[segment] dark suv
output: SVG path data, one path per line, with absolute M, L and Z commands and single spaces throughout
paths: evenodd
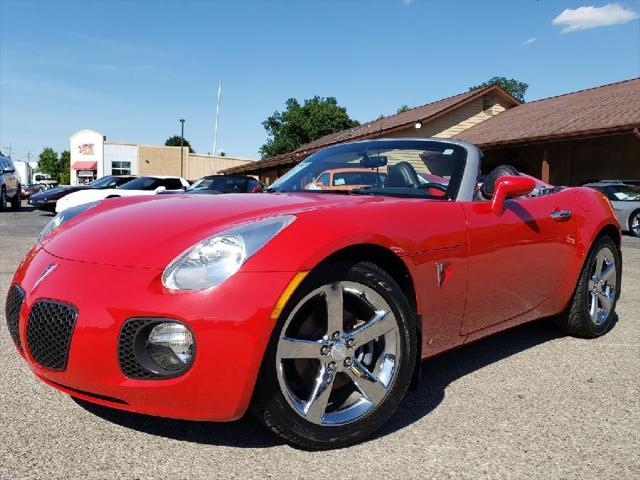
M 0 155 L 0 211 L 3 211 L 7 209 L 9 205 L 15 210 L 19 209 L 21 205 L 21 196 L 20 198 L 21 189 L 19 181 L 15 173 L 15 168 L 10 158 Z

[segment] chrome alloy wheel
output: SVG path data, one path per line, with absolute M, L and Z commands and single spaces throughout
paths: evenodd
M 589 304 L 589 315 L 592 322 L 596 325 L 600 325 L 606 321 L 612 309 L 615 300 L 616 292 L 616 285 L 617 279 L 614 253 L 607 246 L 600 250 L 596 256 L 588 284 Z
M 640 237 L 640 213 L 636 213 L 632 219 L 631 222 L 630 229 L 632 233 L 636 236 Z
M 303 418 L 312 423 L 323 426 L 342 425 L 355 421 L 376 408 L 385 398 L 396 377 L 401 350 L 399 330 L 395 316 L 388 302 L 372 288 L 357 282 L 344 281 L 325 285 L 312 291 L 301 300 L 287 318 L 277 345 L 276 358 L 276 368 L 279 387 L 290 406 Z

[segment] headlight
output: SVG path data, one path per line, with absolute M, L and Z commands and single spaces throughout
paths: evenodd
M 163 370 L 172 372 L 184 369 L 191 363 L 194 351 L 194 343 L 192 334 L 184 325 L 177 323 L 160 323 L 153 327 L 150 332 L 147 341 L 147 350 L 149 355 L 155 364 Z
M 162 282 L 165 287 L 174 290 L 201 290 L 219 285 L 238 271 L 245 262 L 276 235 L 295 220 L 294 215 L 273 217 L 239 226 L 206 239 L 191 247 L 175 259 L 165 270 L 162 277 Z
M 39 241 L 42 241 L 45 237 L 76 216 L 95 206 L 100 202 L 96 201 L 69 208 L 59 213 L 46 225 L 40 234 Z

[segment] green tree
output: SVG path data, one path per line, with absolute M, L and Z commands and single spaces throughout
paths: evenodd
M 174 135 L 166 140 L 165 142 L 165 146 L 178 146 L 178 148 L 181 144 L 181 139 L 180 135 Z M 191 153 L 195 153 L 188 140 L 185 138 L 183 142 L 183 146 L 185 146 L 189 147 L 189 152 Z
M 60 155 L 60 159 L 58 163 L 58 173 L 57 178 L 60 184 L 64 185 L 68 185 L 70 182 L 70 150 L 64 150 Z
M 61 185 L 68 185 L 70 182 L 70 153 L 68 149 L 64 151 L 59 155 L 50 147 L 45 147 L 39 156 L 38 171 L 44 173 L 49 174 L 52 178 L 57 180 Z
M 483 83 L 469 88 L 469 91 L 479 88 L 487 87 L 490 85 L 497 85 L 522 102 L 524 102 L 524 96 L 527 92 L 529 85 L 528 83 L 522 82 L 513 78 L 497 77 L 493 77 Z
M 326 135 L 359 125 L 358 121 L 351 119 L 347 113 L 346 108 L 339 106 L 335 97 L 325 97 L 316 96 L 303 102 L 302 106 L 296 98 L 289 98 L 285 104 L 285 110 L 281 112 L 277 111 L 262 123 L 269 137 L 264 145 L 259 149 L 263 158 L 291 152 L 303 145 Z
M 470 87 L 469 91 L 473 90 L 491 85 L 497 85 L 499 86 L 521 102 L 525 102 L 524 98 L 529 85 L 527 83 L 519 81 L 515 79 L 509 79 L 502 77 L 495 76 L 482 84 Z
M 53 178 L 57 178 L 59 171 L 59 161 L 58 154 L 50 147 L 45 147 L 39 156 L 38 168 L 40 172 L 48 174 Z
M 398 114 L 405 112 L 411 109 L 410 108 L 408 105 L 404 104 L 398 108 L 396 112 Z

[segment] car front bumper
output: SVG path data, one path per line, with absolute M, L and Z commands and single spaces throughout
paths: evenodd
M 33 248 L 19 267 L 13 282 L 24 290 L 25 298 L 20 311 L 18 328 L 24 357 L 32 371 L 43 381 L 73 396 L 99 404 L 135 412 L 165 417 L 198 420 L 228 421 L 241 417 L 248 406 L 264 352 L 272 330 L 271 314 L 278 299 L 296 272 L 239 272 L 215 289 L 198 292 L 169 292 L 161 284 L 161 270 L 103 265 L 61 259 L 50 254 L 39 246 Z M 174 319 L 187 324 L 194 334 L 196 351 L 192 366 L 185 374 L 174 378 L 145 380 L 128 378 L 121 371 L 118 356 L 118 338 L 121 325 L 131 317 L 153 317 Z M 55 371 L 40 366 L 30 353 L 27 335 L 27 325 L 31 308 L 35 302 L 42 299 L 61 301 L 76 306 L 77 318 L 70 343 L 67 363 L 65 371 Z M 50 273 L 40 280 L 44 271 L 49 269 Z
M 57 200 L 52 200 L 34 199 L 30 196 L 27 203 L 37 209 L 42 209 L 51 211 L 55 211 Z

